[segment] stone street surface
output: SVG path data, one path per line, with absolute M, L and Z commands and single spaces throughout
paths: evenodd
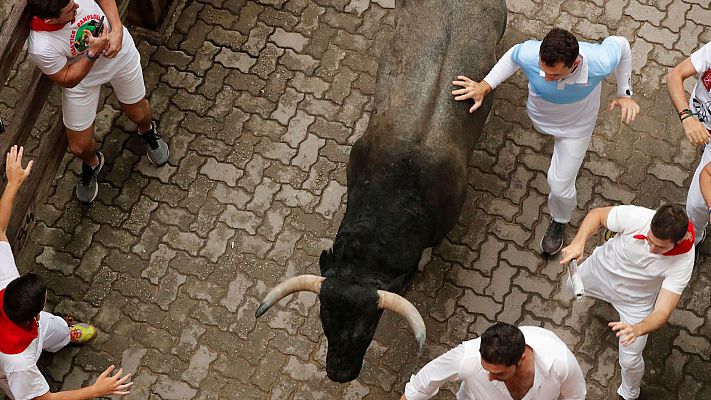
M 543 326 L 556 332 L 574 351 L 585 373 L 590 399 L 612 399 L 620 380 L 616 339 L 606 325 L 618 317 L 609 305 L 589 299 L 571 303 L 561 283 L 566 275 L 556 259 L 544 260 L 536 250 L 548 222 L 546 173 L 553 141 L 535 132 L 525 113 L 526 81 L 519 73 L 498 89 L 492 114 L 470 163 L 468 196 L 458 225 L 434 251 L 423 272 L 417 274 L 404 293 L 423 314 L 429 335 L 423 356 L 415 357 L 415 340 L 403 319 L 391 314 L 384 315 L 357 381 L 339 385 L 327 380 L 324 367 L 327 344 L 320 325 L 317 296 L 303 292 L 282 301 L 257 322 L 253 314 L 264 293 L 283 279 L 302 273 L 318 273 L 318 255 L 331 244 L 345 210 L 346 188 L 345 170 L 350 148 L 369 123 L 378 57 L 394 31 L 394 0 L 188 0 L 165 47 L 138 40 L 150 99 L 171 150 L 169 165 L 156 169 L 147 162 L 110 88 L 106 88 L 97 121 L 97 132 L 107 163 L 100 177 L 100 196 L 92 207 L 79 206 L 72 193 L 79 164 L 67 154 L 24 250 L 16 256 L 21 272 L 38 271 L 50 286 L 49 309 L 95 323 L 101 335 L 87 347 L 69 347 L 40 362 L 54 389 L 78 388 L 93 381 L 111 362 L 134 374 L 133 399 L 398 399 L 406 382 L 423 364 L 466 339 L 478 336 L 495 321 Z M 605 111 L 614 94 L 614 77 L 603 83 L 602 110 L 578 183 L 578 207 L 572 224 L 576 226 L 589 208 L 626 203 L 655 207 L 662 202 L 682 203 L 700 153 L 688 144 L 666 93 L 665 72 L 711 38 L 711 0 L 510 0 L 508 27 L 497 54 L 527 38 L 541 38 L 553 25 L 572 30 L 581 40 L 596 41 L 613 34 L 626 36 L 632 44 L 635 97 L 641 106 L 641 115 L 630 127 L 619 122 L 619 111 Z M 643 391 L 647 399 L 711 399 L 711 257 L 703 257 L 668 326 L 649 336 Z M 2 93 L 0 114 L 8 119 L 30 71 L 25 59 Z M 37 123 L 40 132 L 57 113 L 59 94 L 55 90 L 49 111 Z M 437 398 L 453 399 L 451 384 Z M 11 5 L 3 1 L 0 17 L 5 20 Z M 601 241 L 593 237 L 589 250 Z

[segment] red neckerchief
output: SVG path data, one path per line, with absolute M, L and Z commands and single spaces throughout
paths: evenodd
M 6 354 L 18 354 L 23 352 L 30 345 L 32 341 L 38 337 L 38 328 L 36 323 L 31 323 L 29 328 L 24 328 L 11 321 L 6 315 L 3 309 L 5 288 L 0 291 L 0 352 Z
M 686 238 L 676 244 L 672 249 L 662 254 L 665 256 L 673 256 L 686 253 L 690 251 L 693 247 L 695 238 L 694 227 L 692 222 L 689 222 L 688 227 L 688 235 L 687 233 Z M 632 236 L 634 239 L 647 240 L 647 236 L 640 234 Z
M 34 31 L 47 31 L 52 32 L 57 31 L 65 27 L 67 24 L 52 24 L 48 23 L 41 19 L 35 16 L 33 16 L 30 22 L 30 28 Z

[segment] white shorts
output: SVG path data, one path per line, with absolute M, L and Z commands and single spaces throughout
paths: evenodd
M 73 88 L 62 88 L 62 103 L 63 121 L 66 128 L 75 131 L 82 131 L 92 126 L 96 117 L 101 87 L 104 83 L 110 83 L 119 102 L 126 105 L 136 104 L 144 98 L 146 93 L 139 53 L 134 47 L 132 56 L 125 61 L 113 68 L 111 72 L 103 75 L 101 80 L 85 83 L 86 79 Z

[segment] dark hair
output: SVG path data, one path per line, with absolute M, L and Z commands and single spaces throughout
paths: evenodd
M 662 240 L 668 240 L 677 243 L 684 238 L 688 231 L 689 220 L 684 208 L 680 205 L 666 204 L 659 207 L 652 219 L 651 224 L 651 230 L 654 236 Z
M 545 37 L 542 42 L 540 48 L 540 58 L 542 62 L 548 66 L 553 66 L 562 61 L 566 67 L 571 67 L 579 55 L 579 47 L 577 39 L 569 32 L 560 28 L 553 28 Z
M 27 8 L 32 16 L 35 16 L 42 19 L 59 17 L 61 10 L 69 4 L 70 0 L 27 0 Z
M 481 337 L 480 352 L 482 359 L 488 363 L 499 365 L 511 366 L 519 362 L 526 348 L 525 340 L 522 332 L 515 326 L 499 322 L 487 329 Z
M 5 290 L 4 297 L 3 309 L 8 318 L 17 325 L 25 325 L 41 312 L 44 307 L 46 299 L 46 287 L 39 277 L 35 273 L 31 273 L 18 278 L 9 283 Z

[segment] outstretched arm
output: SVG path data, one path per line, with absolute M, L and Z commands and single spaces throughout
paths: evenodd
M 456 80 L 452 82 L 453 85 L 460 86 L 463 88 L 454 90 L 453 89 L 452 93 L 457 101 L 471 99 L 475 102 L 469 110 L 470 114 L 480 108 L 483 102 L 484 97 L 504 81 L 514 74 L 520 67 L 513 61 L 512 54 L 516 46 L 514 46 L 505 53 L 488 74 L 481 82 L 476 82 L 465 76 L 458 76 Z
M 8 241 L 6 232 L 12 212 L 17 193 L 21 185 L 31 170 L 33 161 L 29 162 L 26 168 L 22 169 L 22 160 L 24 148 L 14 145 L 10 150 L 6 156 L 6 168 L 7 184 L 0 200 L 0 241 Z
M 659 329 L 666 324 L 671 314 L 676 307 L 680 299 L 680 295 L 663 288 L 662 287 L 657 298 L 654 309 L 645 319 L 636 324 L 629 324 L 622 321 L 612 322 L 608 324 L 612 330 L 617 332 L 616 335 L 620 340 L 623 345 L 630 345 L 639 337 Z
M 593 235 L 601 227 L 607 227 L 607 220 L 612 207 L 605 207 L 603 208 L 595 208 L 589 212 L 581 224 L 576 235 L 569 245 L 562 249 L 562 258 L 560 262 L 562 264 L 566 264 L 573 259 L 579 260 L 583 255 L 585 244 L 589 237 Z
M 53 393 L 48 392 L 41 396 L 35 398 L 35 400 L 88 400 L 97 397 L 102 397 L 114 395 L 122 395 L 129 394 L 133 382 L 127 382 L 130 378 L 131 374 L 123 375 L 122 369 L 112 376 L 109 374 L 114 371 L 115 366 L 111 365 L 99 376 L 93 385 L 74 390 L 70 390 Z

